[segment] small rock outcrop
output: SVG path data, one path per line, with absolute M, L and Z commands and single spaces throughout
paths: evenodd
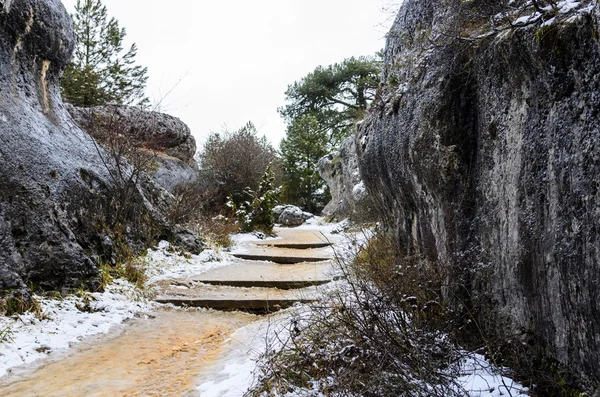
M 301 225 L 309 219 L 315 216 L 307 212 L 302 211 L 299 207 L 291 205 L 280 205 L 275 207 L 274 207 L 273 211 L 275 222 L 284 226 L 293 227 Z
M 439 0 L 405 0 L 390 34 L 385 57 L 384 84 L 357 136 L 361 173 L 369 192 L 388 212 L 387 223 L 395 232 L 399 244 L 410 253 L 418 252 L 447 269 L 449 283 L 458 295 L 468 291 L 468 305 L 482 313 L 479 321 L 486 331 L 528 347 L 526 355 L 547 357 L 578 375 L 581 383 L 589 390 L 600 390 L 600 308 L 597 301 L 600 294 L 600 107 L 600 81 L 599 6 L 597 2 L 561 2 L 537 11 L 527 2 L 447 2 Z
M 169 156 L 180 160 L 186 165 L 195 166 L 194 156 L 196 152 L 196 143 L 188 126 L 176 117 L 157 112 L 144 110 L 133 106 L 117 105 L 109 105 L 86 108 L 74 107 L 67 104 L 67 109 L 77 124 L 96 139 L 103 141 L 108 136 L 115 133 L 122 133 L 132 138 L 138 147 L 155 150 Z
M 94 140 L 74 123 L 65 108 L 60 96 L 60 77 L 71 56 L 75 42 L 71 20 L 60 0 L 14 0 L 0 2 L 0 286 L 0 295 L 18 294 L 27 295 L 30 285 L 37 289 L 54 290 L 83 288 L 96 289 L 100 282 L 96 263 L 99 258 L 110 260 L 114 257 L 118 241 L 127 243 L 134 251 L 144 248 L 155 238 L 176 239 L 175 232 L 163 222 L 158 208 L 165 199 L 153 183 L 140 178 L 140 184 L 123 184 L 116 175 L 129 175 L 132 169 L 127 163 L 115 164 L 106 151 L 96 146 Z
M 338 151 L 329 154 L 320 159 L 317 165 L 317 169 L 320 175 L 325 181 L 330 188 L 331 200 L 323 210 L 323 215 L 340 219 L 347 218 L 357 221 L 367 221 L 373 219 L 373 212 L 372 203 L 369 199 L 366 189 L 360 175 L 355 139 L 355 136 L 351 136 L 343 141 Z
M 152 111 L 146 111 L 135 107 L 120 105 L 110 105 L 87 108 L 74 107 L 67 104 L 67 109 L 75 122 L 99 142 L 104 145 L 110 145 L 116 133 L 126 136 L 130 145 L 156 154 L 152 160 L 155 165 L 154 169 L 149 173 L 160 186 L 171 192 L 178 185 L 195 181 L 198 177 L 197 164 L 194 157 L 196 150 L 196 143 L 188 126 L 179 119 L 169 115 Z

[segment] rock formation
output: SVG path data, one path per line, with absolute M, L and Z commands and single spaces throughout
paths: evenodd
M 156 167 L 150 174 L 159 185 L 171 192 L 177 185 L 196 180 L 198 176 L 197 171 L 197 164 L 194 158 L 196 150 L 196 143 L 188 126 L 179 119 L 169 115 L 152 111 L 145 111 L 135 107 L 119 105 L 111 105 L 88 108 L 79 108 L 66 104 L 67 109 L 76 123 L 99 142 L 104 145 L 114 134 L 121 134 L 126 135 L 132 146 L 157 153 L 154 159 Z
M 301 225 L 309 219 L 314 217 L 314 215 L 310 213 L 302 211 L 302 209 L 296 206 L 292 205 L 279 205 L 273 208 L 273 213 L 275 222 L 284 226 L 293 227 Z
M 323 215 L 340 219 L 349 218 L 358 221 L 367 221 L 373 218 L 372 210 L 372 205 L 360 176 L 358 157 L 356 149 L 355 136 L 351 136 L 343 141 L 338 151 L 329 154 L 320 159 L 317 165 L 317 169 L 320 175 L 325 181 L 330 188 L 331 200 L 323 210 Z
M 109 261 L 113 258 L 117 240 L 125 242 L 135 250 L 142 248 L 153 238 L 172 236 L 173 232 L 163 222 L 154 204 L 159 205 L 165 199 L 151 181 L 140 179 L 143 186 L 124 183 L 114 176 L 119 172 L 126 176 L 132 171 L 127 163 L 115 164 L 107 152 L 96 146 L 92 138 L 73 122 L 61 100 L 58 80 L 74 49 L 74 35 L 70 19 L 60 0 L 14 0 L 0 2 L 0 269 L 0 295 L 12 293 L 27 295 L 29 286 L 47 290 L 72 289 L 82 287 L 95 289 L 99 282 L 96 261 L 100 258 Z
M 486 331 L 517 338 L 530 348 L 527 354 L 547 356 L 577 374 L 589 390 L 600 389 L 600 304 L 600 90 L 599 6 L 596 2 L 560 3 L 537 11 L 520 1 L 510 3 L 485 1 L 447 2 L 440 0 L 405 0 L 388 38 L 382 88 L 358 134 L 361 173 L 369 192 L 389 213 L 388 225 L 394 229 L 399 243 L 410 252 L 419 252 L 448 269 L 450 292 L 469 291 L 467 304 L 483 313 L 479 319 Z

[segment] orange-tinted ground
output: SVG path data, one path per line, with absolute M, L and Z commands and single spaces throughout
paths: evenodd
M 156 318 L 135 320 L 122 326 L 120 331 L 87 344 L 84 348 L 76 349 L 67 356 L 59 357 L 37 369 L 27 370 L 15 370 L 13 375 L 0 380 L 0 395 L 5 397 L 52 396 L 182 396 L 193 392 L 198 377 L 220 354 L 226 340 L 237 329 L 258 319 L 250 314 L 184 310 L 170 310 L 166 309 L 152 314 Z

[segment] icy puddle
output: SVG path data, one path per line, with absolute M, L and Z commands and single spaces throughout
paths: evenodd
M 30 369 L 14 368 L 10 376 L 0 379 L 0 395 L 5 397 L 48 396 L 174 396 L 195 395 L 199 377 L 215 363 L 226 347 L 229 337 L 237 330 L 256 321 L 261 317 L 239 312 L 218 312 L 203 310 L 185 310 L 163 309 L 153 313 L 151 317 L 135 319 L 113 330 L 110 335 L 103 336 L 68 352 L 64 355 L 59 355 Z

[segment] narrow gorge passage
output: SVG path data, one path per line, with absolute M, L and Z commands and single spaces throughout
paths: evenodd
M 258 321 L 269 321 L 270 316 L 250 314 L 245 311 L 218 311 L 199 308 L 180 309 L 160 305 L 154 312 L 140 316 L 112 330 L 109 335 L 90 340 L 62 355 L 50 356 L 48 360 L 30 368 L 17 368 L 7 377 L 0 379 L 0 395 L 8 397 L 63 396 L 77 397 L 90 396 L 196 396 L 200 378 L 207 382 L 207 376 L 217 376 L 217 368 L 230 347 L 232 334 L 244 327 Z M 293 291 L 264 287 L 265 283 L 296 283 L 300 287 L 310 284 L 321 284 L 332 279 L 327 269 L 332 267 L 331 261 L 319 264 L 309 262 L 292 265 L 283 265 L 262 261 L 233 261 L 223 267 L 184 279 L 172 279 L 155 285 L 159 293 L 179 299 L 182 294 L 191 302 L 205 302 L 194 306 L 214 307 L 214 301 L 228 300 L 226 309 L 240 308 L 252 311 L 247 305 L 249 290 L 253 301 L 264 300 L 267 305 L 276 300 L 293 303 L 301 300 L 293 295 L 295 291 L 306 296 L 308 290 L 315 300 L 316 289 L 300 288 Z M 273 241 L 282 244 L 315 243 L 323 237 L 320 231 L 280 229 L 280 238 Z M 281 249 L 257 241 L 242 242 L 237 248 L 238 252 L 259 251 L 268 255 L 271 250 L 281 253 Z M 286 250 L 292 256 L 302 255 L 310 257 L 312 251 L 315 255 L 331 257 L 333 250 L 329 247 L 316 250 Z M 211 278 L 222 281 L 222 285 L 211 286 L 205 283 Z M 238 282 L 244 284 L 244 288 L 233 287 Z M 210 296 L 220 295 L 211 301 Z

